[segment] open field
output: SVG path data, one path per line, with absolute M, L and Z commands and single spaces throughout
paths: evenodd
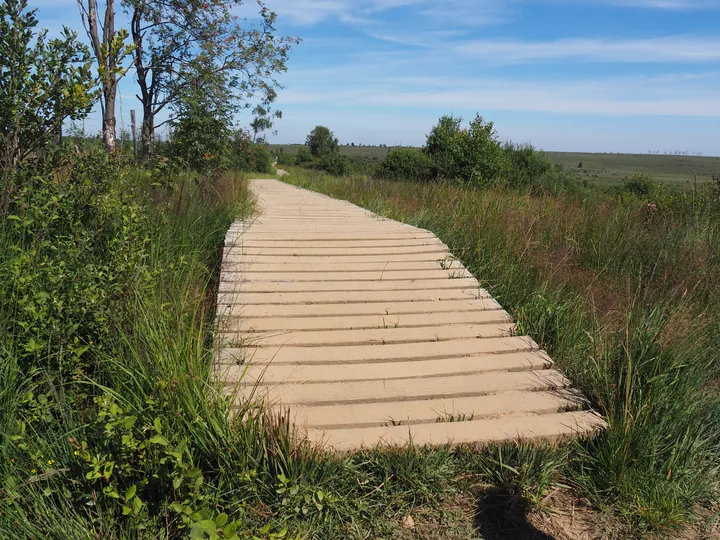
M 712 181 L 713 175 L 720 176 L 720 157 L 688 156 L 605 153 L 574 153 L 548 152 L 547 154 L 552 161 L 580 171 L 581 177 L 602 185 L 618 185 L 631 176 L 635 170 L 651 174 L 659 182 L 684 187 L 692 184 L 696 175 L 698 184 Z M 582 168 L 578 167 L 582 162 Z
M 696 175 L 698 184 L 712 181 L 713 175 L 720 177 L 720 157 L 659 155 L 641 154 L 599 153 L 546 152 L 552 163 L 557 163 L 578 171 L 582 178 L 602 186 L 611 186 L 620 184 L 631 176 L 635 170 L 650 174 L 658 181 L 666 184 L 687 187 L 691 186 Z M 384 158 L 392 147 L 368 146 L 341 146 L 340 151 L 345 155 L 377 162 Z M 272 152 L 296 153 L 305 145 L 270 145 Z M 577 167 L 582 162 L 582 168 Z

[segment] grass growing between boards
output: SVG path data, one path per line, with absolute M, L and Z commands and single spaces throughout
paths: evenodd
M 518 320 L 521 329 L 538 341 L 609 422 L 609 429 L 591 440 L 576 444 L 560 469 L 572 485 L 598 507 L 620 517 L 631 533 L 667 532 L 681 528 L 717 510 L 720 457 L 720 402 L 718 395 L 718 333 L 720 329 L 720 202 L 715 192 L 673 198 L 672 204 L 662 207 L 632 196 L 616 196 L 589 189 L 573 195 L 533 195 L 505 189 L 482 189 L 442 183 L 406 183 L 330 177 L 294 168 L 285 181 L 361 205 L 379 214 L 430 230 L 437 234 Z

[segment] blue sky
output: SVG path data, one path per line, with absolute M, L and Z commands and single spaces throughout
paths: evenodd
M 494 122 L 502 138 L 531 143 L 545 150 L 637 152 L 682 150 L 720 156 L 720 0 L 267 0 L 267 5 L 279 14 L 279 33 L 303 38 L 303 43 L 293 51 L 277 104 L 284 114 L 272 142 L 300 142 L 317 123 L 329 126 L 343 143 L 420 145 L 438 116 L 450 113 L 469 119 L 477 113 Z M 31 6 L 40 8 L 40 24 L 53 30 L 64 24 L 81 30 L 75 0 L 31 0 Z M 131 73 L 121 87 L 124 124 L 129 123 L 129 108 L 137 107 Z M 247 1 L 240 14 L 251 17 L 255 3 Z M 86 122 L 89 130 L 100 125 L 95 115 Z

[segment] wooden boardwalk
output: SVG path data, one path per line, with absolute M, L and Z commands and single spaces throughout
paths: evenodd
M 406 444 L 411 437 L 415 444 L 478 443 L 519 438 L 558 438 L 601 429 L 604 421 L 589 409 L 548 357 L 529 336 L 515 335 L 512 319 L 432 233 L 377 216 L 354 205 L 272 180 L 253 180 L 250 185 L 258 201 L 259 215 L 253 222 L 236 222 L 227 234 L 218 300 L 219 327 L 216 371 L 229 394 L 240 386 L 239 398 L 251 395 L 273 407 L 290 409 L 293 420 L 312 439 L 342 451 L 383 444 Z

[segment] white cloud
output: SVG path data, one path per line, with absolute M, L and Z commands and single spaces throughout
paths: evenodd
M 445 0 L 441 1 L 433 0 L 267 0 L 267 6 L 282 17 L 286 17 L 296 24 L 311 25 L 330 19 L 336 19 L 346 22 L 369 22 L 369 18 L 397 8 L 411 8 L 415 14 L 423 17 L 429 21 L 446 24 L 450 23 L 454 26 L 461 26 L 496 23 L 505 20 L 509 5 L 521 0 Z
M 689 10 L 720 9 L 720 0 L 606 0 L 606 2 L 613 5 L 671 10 Z
M 532 63 L 542 61 L 562 61 L 573 60 L 587 62 L 639 63 L 648 62 L 712 62 L 720 60 L 720 38 L 700 38 L 685 36 L 668 36 L 659 38 L 618 40 L 606 39 L 568 38 L 551 41 L 538 42 L 511 40 L 477 40 L 454 44 L 454 50 L 496 63 Z
M 418 76 L 387 78 L 380 83 L 359 85 L 350 77 L 340 79 L 335 90 L 317 91 L 309 87 L 304 89 L 292 86 L 281 94 L 278 100 L 280 106 L 304 106 L 321 105 L 327 108 L 343 109 L 359 107 L 374 111 L 378 108 L 435 110 L 440 111 L 483 111 L 494 110 L 597 115 L 720 117 L 720 73 L 711 72 L 703 74 L 684 73 L 653 77 L 612 77 L 593 79 L 563 80 L 550 82 L 541 80 L 505 78 L 464 78 L 426 79 Z

